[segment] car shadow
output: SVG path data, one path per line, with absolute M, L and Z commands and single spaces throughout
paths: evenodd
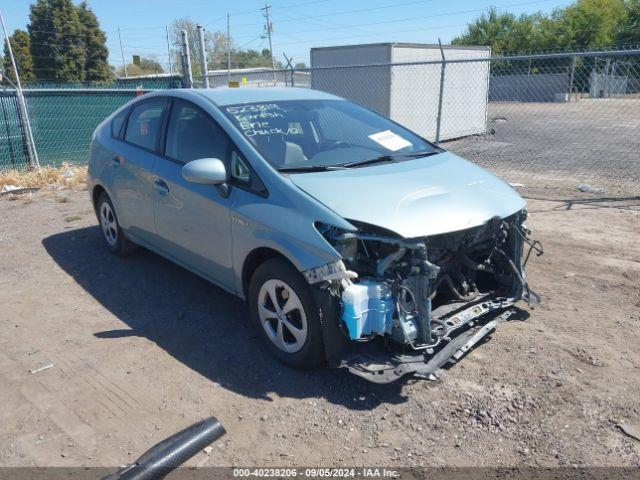
M 341 369 L 335 370 L 322 366 L 310 371 L 294 370 L 276 361 L 262 344 L 258 331 L 250 322 L 246 305 L 242 300 L 162 257 L 144 249 L 126 258 L 118 257 L 108 253 L 97 226 L 62 232 L 43 239 L 43 246 L 56 263 L 96 300 L 129 327 L 93 333 L 106 342 L 116 342 L 122 337 L 139 336 L 151 340 L 176 359 L 213 382 L 246 397 L 270 400 L 269 394 L 274 393 L 281 397 L 304 398 L 324 397 L 330 402 L 355 410 L 371 409 L 382 403 L 398 404 L 407 401 L 401 389 L 409 380 L 403 380 L 387 385 L 372 384 Z

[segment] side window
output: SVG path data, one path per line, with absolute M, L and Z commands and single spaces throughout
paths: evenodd
M 245 185 L 250 186 L 251 176 L 250 170 L 242 157 L 234 150 L 231 155 L 230 168 L 230 178 L 236 182 Z
M 175 99 L 169 119 L 167 130 L 165 155 L 183 163 L 202 158 L 217 158 L 223 161 L 226 160 L 229 141 L 225 133 L 210 117 L 198 108 L 186 102 Z
M 161 125 L 162 115 L 166 102 L 165 100 L 159 98 L 150 100 L 133 107 L 127 123 L 125 138 L 126 141 L 144 148 L 151 150 L 155 150 L 157 140 Z
M 111 133 L 114 138 L 121 138 L 122 128 L 125 120 L 130 109 L 127 108 L 115 115 L 111 123 Z
M 264 197 L 268 197 L 268 192 L 265 186 L 258 176 L 255 174 L 246 161 L 240 154 L 233 150 L 230 157 L 229 176 L 230 183 L 260 196 Z

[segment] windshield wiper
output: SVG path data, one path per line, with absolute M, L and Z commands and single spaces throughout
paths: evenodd
M 303 166 L 291 167 L 286 167 L 278 168 L 279 172 L 287 173 L 308 172 L 314 172 L 334 170 L 343 170 L 347 168 L 342 165 L 301 165 Z
M 418 158 L 425 157 L 441 153 L 441 151 L 427 150 L 423 150 L 415 152 L 407 153 L 388 154 L 366 160 L 343 163 L 338 165 L 347 168 L 356 167 L 378 163 L 389 162 L 394 162 L 396 158 Z
M 335 170 L 340 170 L 378 163 L 389 162 L 394 162 L 396 158 L 404 157 L 405 158 L 419 158 L 433 155 L 443 152 L 440 150 L 423 150 L 415 152 L 407 153 L 388 154 L 365 160 L 344 163 L 332 165 L 304 165 L 278 168 L 278 171 L 284 173 L 294 173 L 315 172 Z
M 395 157 L 394 155 L 383 155 L 381 156 L 365 160 L 350 162 L 340 164 L 340 166 L 347 168 L 361 166 L 378 163 L 389 162 L 393 162 Z
M 442 153 L 445 151 L 440 149 L 441 150 L 425 150 L 409 153 L 404 154 L 400 154 L 397 156 L 402 156 L 410 158 L 419 158 L 426 157 Z

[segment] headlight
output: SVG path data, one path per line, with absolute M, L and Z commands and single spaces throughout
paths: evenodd
M 342 257 L 345 261 L 350 262 L 354 260 L 357 252 L 357 239 L 354 233 L 342 229 L 322 222 L 315 222 L 315 228 Z

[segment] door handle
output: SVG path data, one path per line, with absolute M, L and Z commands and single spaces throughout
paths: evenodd
M 169 188 L 167 184 L 161 179 L 156 179 L 153 184 L 154 188 L 155 189 L 160 192 L 160 193 L 165 194 L 169 193 Z

